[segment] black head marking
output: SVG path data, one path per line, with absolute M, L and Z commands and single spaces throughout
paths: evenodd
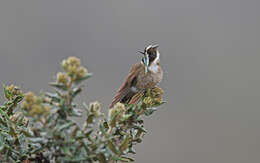
M 147 49 L 147 53 L 149 58 L 149 65 L 151 63 L 156 59 L 157 55 L 157 47 L 149 47 L 151 48 Z

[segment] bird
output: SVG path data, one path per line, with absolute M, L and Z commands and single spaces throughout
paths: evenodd
M 158 50 L 159 45 L 150 45 L 146 47 L 145 47 L 144 51 L 137 51 L 144 55 L 143 56 L 140 62 L 137 62 L 130 70 L 125 80 L 121 86 L 117 91 L 115 96 L 114 97 L 110 106 L 111 109 L 118 102 L 126 104 L 135 104 L 139 102 L 144 92 L 155 87 L 158 83 L 160 83 L 163 77 L 163 71 L 160 65 L 160 54 Z

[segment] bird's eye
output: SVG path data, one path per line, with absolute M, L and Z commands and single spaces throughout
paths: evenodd
M 157 57 L 156 56 L 155 52 L 151 52 L 153 53 L 150 53 L 149 58 L 153 59 L 153 58 Z

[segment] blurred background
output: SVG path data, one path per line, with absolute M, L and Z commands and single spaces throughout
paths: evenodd
M 61 70 L 59 63 L 63 59 L 71 55 L 80 57 L 90 72 L 94 72 L 94 76 L 87 83 L 81 101 L 90 102 L 96 100 L 102 102 L 103 110 L 107 109 L 115 92 L 124 80 L 131 66 L 135 63 L 140 61 L 141 57 L 136 50 L 143 50 L 149 43 L 159 43 L 161 55 L 161 64 L 165 72 L 164 79 L 160 85 L 165 91 L 164 99 L 169 102 L 158 110 L 159 111 L 146 121 L 145 125 L 149 132 L 142 143 L 137 148 L 136 163 L 143 163 L 246 163 L 258 163 L 260 159 L 260 35 L 260 9 L 259 11 L 260 1 L 255 0 L 98 0 L 94 1 L 86 0 L 0 0 L 0 82 L 7 84 L 13 83 L 22 87 L 24 91 L 30 91 L 51 90 L 47 83 L 53 80 L 57 71 Z

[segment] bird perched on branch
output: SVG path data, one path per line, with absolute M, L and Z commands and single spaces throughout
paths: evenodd
M 119 102 L 123 103 L 132 104 L 138 103 L 141 98 L 143 93 L 148 89 L 153 88 L 161 81 L 163 77 L 163 73 L 162 69 L 160 65 L 160 54 L 158 50 L 158 45 L 149 45 L 143 50 L 145 51 L 139 51 L 143 56 L 142 60 L 134 65 L 131 69 L 126 78 L 125 81 L 118 90 L 110 106 L 111 109 L 115 104 Z

